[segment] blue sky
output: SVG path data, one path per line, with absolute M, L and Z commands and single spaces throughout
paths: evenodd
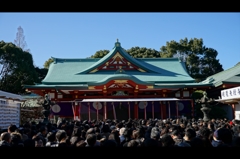
M 20 25 L 24 31 L 25 39 L 33 57 L 35 66 L 42 68 L 45 61 L 51 57 L 66 58 L 84 58 L 89 57 L 99 50 L 111 50 L 117 38 L 123 48 L 128 49 L 136 46 L 154 49 L 159 51 L 161 46 L 166 45 L 166 42 L 173 40 L 178 41 L 187 37 L 188 39 L 195 38 L 202 38 L 206 47 L 212 48 L 218 51 L 217 57 L 225 70 L 230 68 L 240 61 L 240 13 L 187 13 L 0 13 L 0 41 L 13 42 L 16 37 L 17 29 Z

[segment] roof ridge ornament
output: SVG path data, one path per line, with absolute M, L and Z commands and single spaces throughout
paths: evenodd
M 115 43 L 115 47 L 121 47 L 120 44 L 119 39 L 117 37 L 117 42 Z

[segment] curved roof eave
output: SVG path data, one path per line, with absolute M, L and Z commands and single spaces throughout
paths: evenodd
M 131 80 L 138 84 L 146 84 L 150 85 L 148 84 L 152 85 L 155 83 L 153 82 L 146 82 L 142 81 L 135 77 L 131 75 L 121 74 L 116 74 L 108 76 L 107 77 L 100 81 L 94 82 L 90 82 L 87 84 L 92 85 L 102 85 L 107 83 L 112 80 Z

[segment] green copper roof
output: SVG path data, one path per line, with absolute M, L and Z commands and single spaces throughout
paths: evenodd
M 224 71 L 218 73 L 208 77 L 207 79 L 201 82 L 201 84 L 211 83 L 216 87 L 217 87 L 225 83 L 239 83 L 240 85 L 240 63 L 237 64 L 233 67 Z
M 171 84 L 176 86 L 180 85 L 193 84 L 188 86 L 193 86 L 197 84 L 193 78 L 188 75 L 184 62 L 180 62 L 178 58 L 134 58 L 132 57 L 122 49 L 120 43 L 116 42 L 114 47 L 115 48 L 102 58 L 90 58 L 82 59 L 78 58 L 74 59 L 62 58 L 53 58 L 54 62 L 49 66 L 49 70 L 46 76 L 42 82 L 42 84 L 37 84 L 33 86 L 25 85 L 26 88 L 44 88 L 48 87 L 55 88 L 76 88 L 82 89 L 86 88 L 91 85 L 100 85 L 106 83 L 111 80 L 124 79 L 128 80 L 132 80 L 139 84 L 145 84 L 147 85 L 152 84 L 158 87 L 162 87 L 161 85 Z M 131 70 L 126 70 L 122 69 L 121 71 L 117 70 L 99 70 L 93 73 L 88 73 L 91 71 L 104 64 L 118 52 L 127 60 L 136 66 L 146 71 L 146 72 L 135 71 Z M 204 83 L 201 85 L 209 85 Z

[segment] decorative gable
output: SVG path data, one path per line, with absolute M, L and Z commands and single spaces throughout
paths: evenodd
M 125 70 L 133 70 L 137 71 L 135 70 L 142 72 L 146 72 L 146 71 L 138 67 L 131 63 L 127 60 L 118 52 L 113 56 L 113 57 L 102 65 L 95 69 L 90 72 L 90 73 L 94 73 L 100 70 L 117 70 L 121 68 Z

